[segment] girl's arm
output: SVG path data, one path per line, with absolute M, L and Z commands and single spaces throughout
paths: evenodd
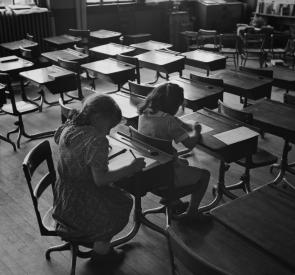
M 113 182 L 117 181 L 123 178 L 131 176 L 140 171 L 144 168 L 146 164 L 144 160 L 144 158 L 135 158 L 131 164 L 115 170 L 110 170 L 104 171 L 102 170 L 97 168 L 97 165 L 91 165 L 91 171 L 95 184 L 100 187 L 102 186 L 106 186 Z

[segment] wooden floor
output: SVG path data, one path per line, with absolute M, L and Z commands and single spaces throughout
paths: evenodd
M 31 275 L 39 274 L 54 275 L 69 274 L 71 261 L 70 252 L 60 253 L 53 253 L 51 262 L 46 261 L 44 254 L 48 247 L 61 242 L 56 238 L 50 237 L 40 237 L 31 201 L 21 167 L 24 156 L 38 141 L 29 141 L 24 138 L 21 143 L 21 149 L 14 153 L 10 145 L 4 142 L 0 142 L 0 203 L 1 207 L 0 218 L 0 275 Z M 146 275 L 150 274 L 157 275 L 170 274 L 167 245 L 164 237 L 146 228 L 142 227 L 138 235 L 129 243 L 121 247 L 127 252 L 125 260 L 121 266 L 112 270 L 106 270 L 96 269 L 90 266 L 87 260 L 78 260 L 76 274 L 92 275 L 96 274 L 105 275 L 115 274 L 136 275 L 134 274 Z M 59 107 L 44 108 L 43 113 L 36 113 L 25 117 L 25 124 L 29 132 L 34 132 L 55 129 L 60 123 Z M 208 169 L 211 173 L 210 186 L 202 203 L 208 202 L 212 199 L 211 188 L 217 182 L 218 164 L 217 160 L 200 151 L 196 150 L 194 156 L 189 159 L 191 164 Z M 257 169 L 251 172 L 252 187 L 261 186 L 271 180 L 275 175 L 270 173 L 268 167 Z M 264 139 L 260 141 L 260 145 L 279 156 L 282 151 L 283 142 L 280 138 L 267 134 Z M 243 169 L 232 163 L 226 177 L 227 183 L 233 183 L 238 181 Z M 0 114 L 0 130 L 3 135 L 13 127 L 14 119 Z M 142 202 L 145 208 L 157 205 L 158 198 L 148 195 Z M 238 97 L 225 94 L 224 101 L 241 109 Z M 47 193 L 45 198 L 40 201 L 41 208 L 46 211 L 52 203 L 52 197 Z M 114 89 L 113 85 L 97 81 L 99 91 L 108 91 Z M 282 102 L 283 91 L 273 88 L 272 98 Z M 142 70 L 143 76 L 143 81 L 153 81 L 153 72 L 146 70 Z M 152 216 L 153 221 L 160 224 L 164 223 L 163 216 Z M 290 154 L 290 160 L 295 161 L 295 149 Z M 50 138 L 54 156 L 56 151 L 56 146 Z M 295 177 L 288 175 L 289 181 L 295 183 Z M 34 93 L 35 88 L 29 88 L 30 93 Z M 130 228 L 132 217 L 128 226 L 123 233 Z M 188 274 L 187 270 L 181 274 Z

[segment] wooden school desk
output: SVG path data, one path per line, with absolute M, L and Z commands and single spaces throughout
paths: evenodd
M 135 51 L 135 48 L 129 46 L 113 43 L 109 43 L 107 44 L 106 44 L 94 47 L 89 49 L 89 51 L 91 54 L 100 58 L 103 58 L 114 57 L 119 54 L 125 54 L 123 55 L 130 54 Z
M 81 38 L 65 34 L 61 35 L 55 36 L 44 38 L 44 39 L 48 44 L 54 48 L 61 49 L 73 46 L 75 44 L 81 41 Z
M 227 57 L 220 54 L 215 53 L 203 50 L 197 50 L 193 51 L 187 52 L 180 54 L 186 57 L 185 62 L 186 65 L 203 69 L 205 69 L 207 73 L 207 76 L 209 76 L 209 71 L 219 70 L 221 69 L 225 69 L 226 65 L 226 61 Z
M 223 98 L 223 87 L 220 87 L 209 84 L 208 83 L 192 81 L 190 79 L 186 79 L 178 76 L 171 78 L 169 82 L 174 83 L 178 85 L 184 89 L 184 96 L 186 103 L 186 107 L 190 108 L 195 111 L 201 109 L 205 107 L 213 109 L 218 107 L 218 100 Z
M 168 49 L 172 47 L 174 45 L 170 44 L 164 43 L 152 40 L 149 40 L 144 42 L 138 43 L 136 43 L 129 45 L 137 49 L 137 53 L 143 53 L 149 51 L 165 49 Z
M 201 207 L 201 211 L 207 211 L 218 205 L 223 195 L 225 195 L 233 200 L 236 196 L 227 190 L 225 182 L 225 173 L 230 168 L 228 164 L 243 158 L 248 158 L 257 151 L 258 134 L 247 128 L 241 126 L 245 125 L 237 121 L 234 121 L 229 118 L 208 109 L 203 109 L 203 110 L 181 117 L 182 121 L 192 123 L 197 122 L 201 123 L 203 129 L 202 138 L 196 147 L 220 160 L 219 176 L 219 180 L 217 184 L 217 193 L 213 201 L 209 205 Z M 216 134 L 225 133 L 224 135 L 227 140 L 233 138 L 231 141 L 226 143 L 215 136 Z M 226 132 L 234 129 L 239 132 Z M 242 132 L 238 130 L 243 130 Z
M 295 208 L 295 194 L 289 190 L 271 186 L 265 186 L 237 199 L 212 210 L 213 219 L 212 223 L 202 225 L 198 223 L 189 225 L 184 225 L 177 222 L 172 222 L 170 231 L 175 234 L 183 242 L 185 247 L 192 253 L 203 259 L 209 263 L 223 270 L 226 274 L 243 275 L 260 275 L 264 274 L 271 275 L 289 275 L 294 274 L 295 245 L 294 240 L 295 220 L 293 219 Z
M 154 82 L 156 82 L 157 81 L 159 77 L 163 77 L 159 74 L 162 72 L 166 75 L 166 80 L 170 79 L 169 78 L 169 74 L 175 72 L 179 72 L 180 75 L 182 75 L 182 71 L 184 68 L 185 57 L 177 55 L 170 53 L 162 51 L 151 51 L 135 56 L 138 58 L 140 66 L 148 69 L 155 70 L 156 72 L 156 78 Z
M 244 103 L 244 107 L 248 106 L 247 105 L 247 99 L 257 100 L 265 97 L 270 98 L 271 96 L 271 90 L 273 79 L 267 78 L 262 76 L 258 76 L 238 71 L 228 70 L 223 70 L 210 76 L 214 78 L 221 78 L 224 82 L 224 88 L 226 92 L 240 96 L 245 98 Z
M 246 108 L 245 107 L 245 111 L 253 114 L 253 123 L 265 132 L 267 132 L 282 138 L 284 139 L 284 146 L 280 166 L 280 170 L 273 182 L 278 183 L 283 180 L 287 182 L 288 181 L 284 178 L 286 172 L 289 169 L 288 164 L 288 153 L 291 149 L 290 142 L 295 143 L 295 125 L 294 121 L 295 115 L 295 110 L 294 106 L 267 99 L 264 99 Z
M 8 73 L 12 76 L 16 75 L 21 71 L 26 70 L 34 65 L 33 63 L 29 61 L 22 58 L 18 57 L 14 55 L 10 55 L 12 56 L 1 57 L 0 60 L 0 72 L 7 73 Z
M 118 90 L 120 90 L 120 87 L 129 80 L 133 80 L 135 76 L 135 66 L 117 60 L 115 59 L 110 58 L 102 60 L 84 64 L 81 67 L 93 73 L 96 77 L 104 79 L 108 81 L 110 81 L 118 85 Z
M 6 50 L 10 52 L 16 53 L 19 49 L 20 47 L 27 48 L 29 48 L 37 45 L 39 44 L 35 42 L 27 39 L 24 39 L 20 40 L 10 42 L 2 43 L 1 42 L 0 46 Z
M 65 49 L 47 52 L 42 53 L 43 58 L 44 57 L 53 63 L 57 63 L 58 59 L 59 58 L 71 61 L 75 61 L 81 63 L 87 59 L 88 57 L 88 55 L 74 50 L 72 49 L 69 48 Z
M 90 32 L 90 39 L 94 41 L 99 43 L 100 44 L 111 42 L 119 42 L 119 38 L 122 34 L 119 32 L 112 31 L 103 29 L 99 29 L 101 30 L 98 30 Z
M 122 167 L 122 166 L 132 162 L 134 158 L 128 149 L 132 149 L 137 157 L 146 157 L 147 166 L 143 171 L 126 180 L 123 180 L 117 183 L 120 187 L 126 190 L 134 196 L 134 225 L 130 232 L 125 236 L 116 240 L 112 241 L 112 246 L 116 246 L 126 242 L 133 238 L 139 230 L 141 223 L 160 233 L 165 234 L 165 230 L 149 221 L 142 213 L 141 204 L 141 197 L 145 196 L 147 192 L 152 191 L 156 186 L 158 187 L 161 185 L 166 186 L 173 181 L 173 166 L 172 161 L 173 157 L 155 148 L 143 143 L 138 143 L 133 140 L 124 138 L 122 135 L 118 135 L 116 131 L 112 131 L 111 137 L 109 139 L 111 146 L 119 146 L 127 149 L 125 153 L 121 154 L 109 161 L 109 167 L 112 169 Z M 124 128 L 124 132 L 129 130 L 126 126 L 120 125 L 120 130 Z M 165 179 L 162 177 L 159 175 L 165 175 Z

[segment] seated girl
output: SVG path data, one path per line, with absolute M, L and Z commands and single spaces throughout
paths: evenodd
M 177 143 L 181 142 L 187 148 L 192 149 L 195 147 L 201 137 L 201 125 L 197 123 L 190 125 L 183 122 L 175 116 L 180 106 L 183 106 L 184 100 L 183 89 L 176 84 L 170 83 L 165 83 L 155 88 L 147 97 L 144 102 L 139 108 L 139 120 L 138 131 L 145 135 L 166 140 L 173 141 Z M 208 186 L 210 175 L 209 171 L 195 167 L 189 166 L 186 162 L 182 161 L 176 157 L 175 166 L 175 187 L 195 184 L 195 192 L 191 195 L 191 199 L 188 207 L 185 213 L 179 215 L 176 218 L 187 220 L 195 219 L 204 220 L 208 218 L 207 216 L 200 213 L 198 213 L 198 208 Z
M 128 222 L 133 203 L 130 195 L 113 184 L 120 179 L 131 176 L 145 167 L 144 158 L 136 158 L 131 164 L 114 171 L 108 170 L 108 159 L 109 145 L 107 137 L 111 129 L 121 121 L 121 110 L 111 97 L 104 95 L 95 95 L 87 98 L 79 112 L 75 111 L 70 119 L 58 129 L 55 135 L 55 141 L 59 144 L 58 175 L 54 193 L 54 209 L 53 216 L 58 225 L 57 230 L 74 239 L 93 244 L 93 259 L 97 262 L 117 262 L 123 259 L 123 254 L 110 248 L 110 242 L 113 236 L 120 232 Z

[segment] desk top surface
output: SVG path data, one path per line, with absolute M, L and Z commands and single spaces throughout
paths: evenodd
M 90 32 L 90 36 L 96 38 L 101 39 L 105 39 L 118 37 L 122 35 L 120 32 L 111 31 L 109 30 L 102 29 L 98 30 Z
M 295 117 L 295 110 L 294 106 L 279 102 L 267 99 L 263 99 L 246 108 L 245 107 L 245 111 L 253 114 L 254 123 L 258 123 L 258 126 L 262 128 L 266 131 L 282 137 L 284 138 L 286 135 L 295 139 L 295 125 L 294 121 Z
M 260 247 L 281 260 L 287 265 L 295 269 L 295 240 L 294 236 L 295 228 L 295 220 L 294 216 L 295 206 L 295 190 L 289 187 L 288 189 L 271 185 L 267 185 L 247 195 L 230 202 L 211 211 L 215 218 L 225 225 L 249 239 L 255 243 Z
M 59 50 L 47 52 L 42 53 L 42 56 L 52 61 L 57 62 L 58 58 L 67 59 L 65 60 L 73 61 L 85 59 L 89 56 L 87 54 L 81 53 L 72 49 L 68 48 L 68 49 Z
M 170 79 L 169 82 L 171 82 L 177 84 L 184 89 L 184 98 L 190 101 L 196 101 L 215 94 L 222 93 L 223 91 L 223 87 L 220 87 L 209 84 L 208 83 L 192 81 L 188 79 L 186 79 L 182 78 L 178 76 Z
M 168 64 L 176 62 L 180 60 L 182 60 L 185 58 L 182 56 L 176 55 L 159 51 L 150 51 L 136 56 L 140 62 L 144 62 L 161 66 L 168 65 Z
M 119 54 L 124 54 L 132 52 L 136 50 L 132 47 L 115 43 L 108 43 L 108 44 L 97 46 L 89 49 L 89 51 L 97 53 L 99 53 L 111 56 L 115 56 Z
M 7 72 L 7 73 L 19 70 L 20 69 L 31 67 L 34 65 L 33 63 L 29 61 L 22 58 L 18 57 L 14 55 L 10 55 L 12 56 L 1 57 L 0 60 L 0 72 Z
M 27 48 L 32 47 L 37 45 L 39 44 L 35 42 L 27 39 L 23 39 L 21 40 L 20 40 L 9 42 L 4 43 L 0 44 L 0 46 L 4 48 L 9 50 L 14 51 L 19 49 L 19 47 Z
M 290 218 L 294 216 L 294 195 L 291 199 L 285 199 L 288 195 L 277 193 L 267 192 L 267 195 L 260 191 L 257 196 L 257 191 L 230 202 L 211 211 L 214 217 L 212 223 L 204 224 L 193 224 L 189 226 L 176 222 L 172 222 L 172 231 L 184 242 L 186 247 L 198 256 L 229 274 L 242 275 L 259 275 L 263 274 L 274 275 L 280 274 L 289 275 L 293 274 L 294 268 L 289 267 L 279 259 L 268 253 L 270 252 L 281 253 L 285 253 L 285 249 L 291 248 L 292 263 L 294 266 L 294 219 Z M 283 237 L 285 232 L 292 238 L 285 238 L 282 243 L 276 242 Z M 272 243 L 275 245 L 273 251 L 266 251 Z M 257 245 L 257 239 L 262 242 Z M 291 222 L 292 227 L 287 228 Z M 290 246 L 286 241 L 291 241 Z
M 39 84 L 45 84 L 51 82 L 53 82 L 56 78 L 65 76 L 70 75 L 74 75 L 75 73 L 66 69 L 60 67 L 55 65 L 51 65 L 53 66 L 26 71 L 20 73 L 20 75 Z
M 81 39 L 80 37 L 71 36 L 71 35 L 64 34 L 62 35 L 55 36 L 44 38 L 45 42 L 46 41 L 56 45 L 60 45 L 73 43 L 73 44 L 78 42 L 82 40 Z
M 224 83 L 224 85 L 226 85 L 234 87 L 245 90 L 250 90 L 258 88 L 265 85 L 271 84 L 273 81 L 272 79 L 252 74 L 248 74 L 243 72 L 238 71 L 226 70 L 222 70 L 214 74 L 210 77 L 223 79 Z
M 109 58 L 107 59 L 87 63 L 80 66 L 84 68 L 95 72 L 100 73 L 107 75 L 126 71 L 135 69 L 135 66 L 116 60 L 116 59 Z
M 164 43 L 156 41 L 151 40 L 143 42 L 132 44 L 130 46 L 141 49 L 149 51 L 156 50 L 171 48 L 173 46 L 170 44 Z
M 180 53 L 188 59 L 190 59 L 195 60 L 204 63 L 208 63 L 226 59 L 226 56 L 225 56 L 211 52 L 202 50 L 194 50 L 196 51 L 192 51 L 183 53 Z

